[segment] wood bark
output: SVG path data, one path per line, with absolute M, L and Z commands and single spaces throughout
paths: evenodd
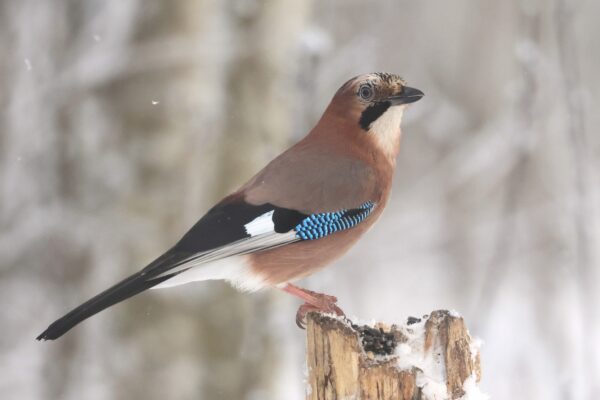
M 307 399 L 312 400 L 349 399 L 400 400 L 425 400 L 429 398 L 423 387 L 422 371 L 418 365 L 407 366 L 402 352 L 397 351 L 398 346 L 411 340 L 411 346 L 418 342 L 417 356 L 424 358 L 438 356 L 443 365 L 444 376 L 448 399 L 458 399 L 464 395 L 463 385 L 469 377 L 474 376 L 478 382 L 481 376 L 479 357 L 478 353 L 471 344 L 471 338 L 465 325 L 463 318 L 443 310 L 433 312 L 422 319 L 410 318 L 405 326 L 389 326 L 379 323 L 373 327 L 356 325 L 333 317 L 314 313 L 309 314 L 307 324 L 307 352 L 308 380 Z M 422 331 L 420 339 L 412 327 L 420 324 Z

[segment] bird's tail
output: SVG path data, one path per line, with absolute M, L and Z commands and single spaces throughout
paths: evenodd
M 174 274 L 153 278 L 151 277 L 155 274 L 148 273 L 156 269 L 162 270 L 161 266 L 165 266 L 171 264 L 175 261 L 172 254 L 165 254 L 156 260 L 143 270 L 125 279 L 82 304 L 51 324 L 47 329 L 36 338 L 38 340 L 55 340 L 64 334 L 80 322 L 113 305 L 125 300 L 150 288 L 172 277 Z

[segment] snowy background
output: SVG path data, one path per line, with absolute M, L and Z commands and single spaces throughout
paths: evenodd
M 354 74 L 376 71 L 396 72 L 427 95 L 405 113 L 403 142 L 390 207 L 368 236 L 337 264 L 299 284 L 337 296 L 348 315 L 391 322 L 444 307 L 462 312 L 473 334 L 482 338 L 483 389 L 497 399 L 593 400 L 600 391 L 600 135 L 600 113 L 595 112 L 600 95 L 600 2 L 589 0 L 318 1 L 102 0 L 0 0 L 0 395 L 1 399 L 303 399 L 304 333 L 293 325 L 298 301 L 276 290 L 241 295 L 222 283 L 196 283 L 173 290 L 148 292 L 98 315 L 56 342 L 38 343 L 33 340 L 56 317 L 160 255 L 215 202 L 309 130 L 339 85 Z

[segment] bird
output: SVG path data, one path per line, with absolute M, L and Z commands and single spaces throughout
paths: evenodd
M 405 108 L 423 97 L 423 92 L 410 86 L 397 74 L 378 72 L 359 75 L 345 82 L 337 91 L 314 127 L 305 137 L 275 158 L 237 190 L 220 201 L 195 223 L 175 245 L 142 269 L 75 308 L 49 326 L 36 340 L 55 340 L 84 320 L 109 307 L 151 288 L 165 288 L 195 281 L 224 280 L 243 291 L 252 292 L 266 288 L 278 288 L 305 301 L 296 312 L 296 323 L 303 329 L 307 312 L 318 311 L 344 316 L 336 297 L 301 288 L 292 283 L 327 266 L 344 254 L 369 230 L 381 215 L 389 199 L 401 135 L 400 125 Z

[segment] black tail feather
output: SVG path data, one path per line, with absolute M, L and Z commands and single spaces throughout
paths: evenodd
M 40 340 L 55 340 L 64 334 L 76 325 L 86 319 L 107 308 L 154 286 L 171 277 L 167 276 L 152 280 L 147 280 L 141 276 L 141 272 L 129 277 L 77 307 L 64 316 L 53 323 L 42 333 L 35 339 Z
M 146 290 L 174 276 L 174 274 L 153 278 L 152 277 L 167 269 L 185 256 L 179 254 L 167 253 L 156 260 L 143 270 L 127 278 L 82 304 L 51 324 L 47 329 L 36 338 L 38 340 L 55 340 L 64 334 L 80 322 L 113 305 L 125 300 Z

